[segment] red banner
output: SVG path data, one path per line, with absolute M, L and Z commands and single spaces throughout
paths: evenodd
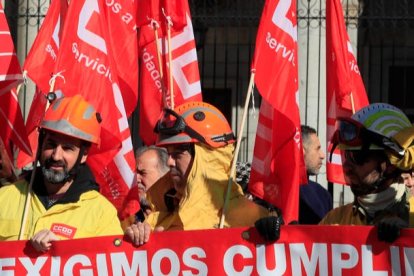
M 171 275 L 392 275 L 414 275 L 414 230 L 403 230 L 400 238 L 392 244 L 378 241 L 376 237 L 376 231 L 373 227 L 361 226 L 283 226 L 280 240 L 276 243 L 264 244 L 253 229 L 231 229 L 188 231 L 177 231 L 154 233 L 148 243 L 137 248 L 119 237 L 107 237 L 61 241 L 55 242 L 48 253 L 37 253 L 27 241 L 0 242 L 0 274 L 11 275 Z M 244 230 L 251 232 L 251 241 L 242 238 Z
M 0 95 L 9 92 L 12 88 L 17 86 L 23 79 L 22 73 L 19 62 L 17 57 L 12 39 L 9 28 L 1 2 L 0 5 L 0 64 Z
M 336 128 L 336 121 L 337 117 L 349 117 L 356 111 L 369 104 L 367 96 L 354 53 L 346 29 L 341 2 L 338 0 L 327 0 L 326 33 L 327 93 L 327 153 L 331 153 L 332 145 L 331 140 Z M 340 151 L 337 148 L 327 160 L 327 179 L 331 182 L 345 184 L 342 167 L 342 159 Z
M 116 47 L 111 43 L 122 40 L 119 36 L 110 37 L 117 34 L 115 30 L 110 30 L 108 26 L 121 29 L 128 34 L 128 41 L 136 45 L 136 41 L 131 40 L 129 27 L 132 31 L 135 24 L 134 19 L 129 20 L 134 3 L 126 1 L 124 6 L 114 5 L 112 1 L 94 0 L 80 0 L 70 2 L 67 18 L 71 20 L 65 23 L 61 47 L 57 56 L 56 71 L 64 78 L 56 78 L 56 88 L 61 89 L 66 96 L 80 94 L 95 107 L 102 117 L 102 128 L 100 149 L 92 148 L 87 161 L 101 187 L 101 191 L 118 209 L 121 220 L 125 205 L 136 206 L 125 214 L 130 215 L 138 211 L 138 193 L 132 205 L 124 202 L 131 188 L 135 185 L 135 161 L 127 115 L 132 110 L 126 111 L 126 105 L 130 110 L 136 103 L 136 88 L 123 86 L 125 94 L 120 89 L 118 74 L 119 66 L 129 63 L 119 61 L 118 65 L 114 66 L 116 57 L 120 57 L 121 45 Z M 131 48 L 127 48 L 122 59 L 135 58 L 129 56 Z M 132 75 L 124 80 L 126 86 L 127 79 L 139 77 Z M 132 65 L 130 74 L 135 74 L 136 71 Z
M 140 135 L 146 145 L 155 144 L 156 138 L 153 130 L 157 121 L 160 117 L 162 110 L 165 106 L 171 107 L 171 101 L 176 106 L 188 101 L 202 101 L 200 80 L 196 50 L 190 12 L 187 0 L 179 1 L 151 1 L 151 7 L 147 4 L 142 10 L 138 9 L 139 13 L 138 22 L 149 22 L 140 28 L 140 32 L 139 36 L 141 73 L 140 78 L 141 104 L 140 113 Z M 166 16 L 170 18 L 172 23 L 171 46 L 172 65 L 169 64 L 168 56 L 170 51 L 168 48 L 168 42 L 165 27 L 167 23 Z M 160 37 L 156 42 L 155 33 L 155 26 L 147 19 L 152 19 L 154 24 L 159 26 L 158 30 Z M 173 93 L 171 96 L 170 73 L 169 66 L 172 66 Z M 161 71 L 158 58 L 158 50 L 160 55 Z M 156 10 L 164 8 L 165 17 L 162 11 Z M 157 42 L 160 49 L 157 49 Z M 165 95 L 163 100 L 163 91 Z
M 260 112 L 259 123 L 256 138 L 249 189 L 251 193 L 282 209 L 284 218 L 289 222 L 298 219 L 299 200 L 299 183 L 307 183 L 303 155 L 300 130 L 300 119 L 298 103 L 297 33 L 296 2 L 288 0 L 266 0 L 256 39 L 256 46 L 252 71 L 256 73 L 255 82 L 263 100 Z

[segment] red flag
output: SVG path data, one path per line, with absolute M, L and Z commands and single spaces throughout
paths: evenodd
M 36 89 L 27 119 L 26 126 L 26 130 L 29 135 L 29 139 L 31 147 L 33 153 L 36 153 L 38 140 L 38 127 L 44 115 L 47 101 L 45 95 L 50 89 L 49 81 L 53 74 L 62 35 L 63 28 L 66 17 L 68 6 L 67 0 L 53 0 L 50 5 L 47 14 L 26 58 L 23 68 L 27 73 L 30 78 L 40 90 Z M 35 157 L 20 151 L 17 158 L 17 167 L 21 168 L 33 162 Z
M 27 154 L 32 155 L 24 123 L 24 121 L 18 101 L 17 95 L 14 89 L 8 93 L 0 94 L 0 125 L 2 126 L 2 130 L 0 133 L 1 138 L 8 152 L 11 161 L 13 160 L 13 156 L 9 146 L 11 141 L 22 151 L 23 151 Z
M 44 116 L 45 111 L 47 103 L 46 95 L 40 91 L 41 90 L 36 89 L 30 109 L 27 119 L 26 124 L 26 131 L 29 135 L 30 148 L 31 148 L 33 155 L 29 155 L 22 151 L 19 151 L 17 158 L 17 167 L 22 168 L 27 165 L 33 162 L 37 151 L 38 141 L 38 128 Z
M 168 43 L 164 29 L 166 24 L 165 18 L 161 18 L 162 11 L 157 13 L 156 8 L 164 9 L 164 13 L 172 18 L 173 26 L 171 43 L 174 101 L 174 105 L 177 106 L 187 101 L 202 101 L 200 80 L 196 50 L 190 12 L 187 0 L 180 1 L 167 1 L 168 5 L 163 2 L 151 1 L 152 8 L 147 5 L 145 9 L 141 10 L 139 14 L 138 22 L 146 22 L 142 17 L 151 18 L 154 14 L 158 14 L 161 26 L 164 26 L 159 29 L 162 36 L 158 42 L 161 50 L 162 68 L 163 75 L 161 76 L 157 55 L 157 47 L 155 39 L 155 32 L 152 25 L 143 25 L 140 29 L 140 34 L 139 38 L 141 66 L 140 85 L 141 97 L 140 120 L 140 135 L 146 145 L 154 144 L 156 137 L 153 131 L 155 125 L 160 116 L 164 106 L 163 99 L 163 89 L 170 88 L 168 74 Z M 171 96 L 169 89 L 166 94 L 165 102 L 170 108 Z M 145 12 L 153 14 L 145 15 Z M 186 22 L 182 25 L 180 22 Z
M 0 5 L 0 64 L 0 95 L 9 92 L 12 88 L 17 86 L 23 79 L 22 72 L 19 64 L 10 32 L 3 8 L 0 2 Z
M 369 104 L 367 96 L 354 53 L 346 29 L 341 2 L 338 0 L 327 0 L 326 37 L 327 87 L 327 152 L 330 153 L 332 148 L 331 140 L 337 126 L 335 126 L 337 117 L 351 116 L 354 112 Z M 340 151 L 336 149 L 327 161 L 327 179 L 331 182 L 345 184 L 342 167 L 342 163 Z
M 121 215 L 125 205 L 124 201 L 131 187 L 136 184 L 134 179 L 135 175 L 135 161 L 124 102 L 130 100 L 132 103 L 135 99 L 124 98 L 118 84 L 118 72 L 114 62 L 114 48 L 111 42 L 122 41 L 122 37 L 110 37 L 110 35 L 117 35 L 117 32 L 108 30 L 109 27 L 119 27 L 119 22 L 114 7 L 102 0 L 82 0 L 78 1 L 71 1 L 67 15 L 71 20 L 66 22 L 61 45 L 57 59 L 56 72 L 60 72 L 64 79 L 56 78 L 56 88 L 61 89 L 66 96 L 77 94 L 82 94 L 85 99 L 91 103 L 102 116 L 101 148 L 92 150 L 87 161 L 95 175 L 103 193 L 116 207 Z M 138 209 L 130 210 L 127 215 L 134 214 Z M 134 206 L 138 206 L 138 195 L 137 193 Z M 107 21 L 109 16 L 112 21 Z M 128 59 L 126 54 L 123 58 Z M 113 26 L 109 22 L 114 22 Z
M 184 0 L 173 1 L 167 0 L 137 0 L 137 7 L 138 5 L 137 14 L 137 25 L 140 27 L 154 21 L 158 23 L 162 29 L 162 31 L 166 31 L 166 20 L 170 20 L 171 24 L 171 28 L 175 31 L 181 31 L 187 24 L 186 14 L 189 14 L 189 10 L 188 1 Z
M 107 28 L 108 30 L 109 40 L 112 50 L 112 57 L 117 70 L 118 82 L 122 95 L 127 116 L 129 116 L 135 109 L 137 105 L 138 97 L 138 43 L 136 21 L 136 8 L 137 2 L 133 0 L 126 0 L 121 2 L 111 1 L 103 1 L 106 5 Z
M 265 4 L 257 35 L 255 53 L 252 71 L 256 71 L 255 82 L 263 98 L 256 138 L 249 189 L 254 195 L 280 208 L 287 223 L 298 219 L 299 191 L 300 182 L 304 183 L 306 174 L 303 158 L 300 129 L 300 118 L 298 106 L 298 83 L 297 50 L 296 2 L 288 0 L 267 0 Z
M 53 74 L 61 39 L 61 35 L 66 17 L 68 6 L 67 0 L 53 0 L 50 5 L 46 16 L 27 56 L 22 70 L 26 71 L 31 80 L 39 87 L 41 91 L 45 93 L 49 92 L 50 87 L 49 82 Z

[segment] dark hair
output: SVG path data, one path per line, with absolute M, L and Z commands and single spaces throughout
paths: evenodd
M 317 134 L 316 129 L 313 128 L 309 126 L 305 125 L 301 125 L 301 130 L 302 142 L 305 148 L 305 144 L 309 143 L 308 142 L 308 140 L 312 134 L 318 135 Z

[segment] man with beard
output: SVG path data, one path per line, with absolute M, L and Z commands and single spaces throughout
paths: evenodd
M 355 197 L 354 202 L 337 208 L 328 213 L 320 224 L 349 225 L 377 225 L 378 238 L 385 241 L 392 242 L 399 237 L 400 229 L 409 225 L 409 196 L 400 174 L 405 171 L 411 171 L 413 167 L 414 149 L 413 145 L 414 135 L 414 130 L 407 116 L 399 109 L 391 105 L 383 103 L 375 103 L 361 109 L 349 118 L 338 118 L 339 126 L 333 141 L 344 151 L 343 168 L 346 182 L 350 187 Z
M 219 228 L 220 219 L 222 214 L 226 196 L 228 197 L 224 222 L 224 227 L 238 227 L 255 226 L 264 239 L 268 241 L 274 241 L 279 238 L 282 219 L 278 216 L 277 209 L 269 204 L 265 208 L 247 199 L 243 194 L 242 188 L 237 183 L 232 183 L 227 195 L 226 194 L 235 141 L 233 133 L 226 119 L 218 109 L 204 102 L 188 102 L 179 106 L 174 110 L 166 109 L 163 118 L 158 123 L 156 129 L 159 133 L 157 146 L 166 147 L 169 157 L 167 163 L 170 169 L 170 175 L 174 188 L 165 193 L 165 187 L 156 184 L 148 191 L 151 193 L 164 195 L 166 209 L 162 208 L 151 213 L 143 223 L 134 224 L 127 228 L 125 232 L 135 245 L 140 245 L 148 241 L 151 231 L 188 230 Z
M 99 188 L 89 168 L 85 163 L 92 144 L 99 146 L 100 129 L 100 116 L 89 103 L 84 100 L 79 94 L 73 97 L 61 98 L 54 101 L 46 112 L 40 126 L 39 144 L 37 156 L 40 166 L 25 179 L 20 180 L 13 184 L 0 189 L 0 201 L 3 205 L 0 209 L 0 240 L 29 239 L 36 250 L 44 252 L 50 249 L 55 240 L 123 234 L 115 207 L 98 192 Z M 24 205 L 27 199 L 29 204 Z M 28 184 L 32 181 L 32 186 Z
M 308 179 L 308 183 L 300 186 L 299 215 L 299 224 L 318 224 L 323 217 L 332 209 L 332 198 L 330 194 L 323 186 L 316 182 Z M 315 176 L 319 174 L 325 155 L 322 149 L 321 144 L 315 129 L 302 124 L 301 129 L 303 148 L 304 160 L 306 167 L 308 176 Z

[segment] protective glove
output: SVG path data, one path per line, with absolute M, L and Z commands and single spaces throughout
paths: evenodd
M 255 226 L 257 230 L 261 236 L 265 241 L 273 242 L 278 240 L 280 236 L 280 230 L 281 226 L 283 223 L 283 219 L 280 217 L 273 216 L 270 216 L 259 219 L 255 222 Z
M 387 217 L 383 218 L 376 224 L 377 228 L 378 238 L 379 240 L 388 242 L 392 243 L 393 242 L 398 238 L 400 234 L 400 230 L 403 228 L 408 227 L 408 223 L 402 219 L 396 216 L 392 216 L 394 217 Z

